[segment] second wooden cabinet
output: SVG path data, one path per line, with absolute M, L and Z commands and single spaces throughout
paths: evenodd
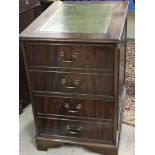
M 19 33 L 20 33 L 31 23 L 39 16 L 39 8 L 38 10 L 39 5 L 39 1 L 37 0 L 19 0 Z M 21 47 L 19 50 L 19 110 L 20 114 L 22 112 L 24 107 L 25 107 L 30 103 L 30 99 L 29 94 L 28 85 L 26 77 L 26 73 L 24 65 L 23 56 L 22 57 Z

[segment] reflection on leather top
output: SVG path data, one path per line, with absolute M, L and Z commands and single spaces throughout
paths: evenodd
M 65 4 L 61 6 L 55 13 L 39 30 L 41 32 L 45 32 L 64 33 L 106 33 L 112 17 L 114 9 L 115 4 L 70 4 L 68 5 Z

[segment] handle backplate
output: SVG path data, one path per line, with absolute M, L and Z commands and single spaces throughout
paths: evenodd
M 70 107 L 69 103 L 65 102 L 64 106 L 67 111 L 67 112 L 72 113 L 77 113 L 82 109 L 82 105 L 80 104 L 78 104 L 75 108 L 75 110 L 71 110 Z
M 81 133 L 82 129 L 81 125 L 80 127 L 79 125 L 76 129 L 72 129 L 71 125 L 67 125 L 66 128 L 68 133 L 74 135 L 79 135 Z
M 71 63 L 76 62 L 76 61 L 78 54 L 79 53 L 75 52 L 71 54 L 66 54 L 63 52 L 59 52 L 59 56 L 61 57 L 61 61 L 65 63 Z
M 78 80 L 72 81 L 74 82 L 69 82 L 65 77 L 63 80 L 62 78 L 62 83 L 65 88 L 70 89 L 74 89 L 78 87 L 80 83 L 80 81 Z

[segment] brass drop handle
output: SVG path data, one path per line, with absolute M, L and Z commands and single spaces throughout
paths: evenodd
M 80 83 L 80 81 L 78 80 L 73 81 L 72 84 L 68 84 L 67 79 L 62 79 L 62 84 L 63 84 L 65 88 L 72 89 L 74 89 L 78 87 Z
M 70 106 L 67 102 L 64 104 L 64 106 L 67 111 L 67 112 L 72 113 L 78 113 L 80 109 L 81 110 L 82 109 L 82 105 L 80 104 L 77 105 L 75 109 L 77 110 L 69 110 Z
M 73 130 L 70 125 L 67 125 L 66 128 L 68 133 L 73 135 L 77 135 L 81 133 L 82 129 L 82 127 L 81 126 L 77 127 L 78 128 Z
M 26 0 L 26 4 L 29 5 L 30 4 L 29 0 Z
M 59 56 L 61 57 L 62 62 L 67 63 L 72 63 L 76 61 L 78 54 L 79 53 L 74 52 L 73 54 L 67 55 L 63 52 L 59 52 Z

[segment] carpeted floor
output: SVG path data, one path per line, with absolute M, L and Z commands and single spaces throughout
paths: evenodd
M 135 41 L 133 40 L 131 40 L 127 42 L 127 46 L 126 63 L 126 68 L 125 79 L 125 83 L 127 88 L 127 92 L 125 105 L 123 113 L 123 123 L 133 126 L 135 126 Z

